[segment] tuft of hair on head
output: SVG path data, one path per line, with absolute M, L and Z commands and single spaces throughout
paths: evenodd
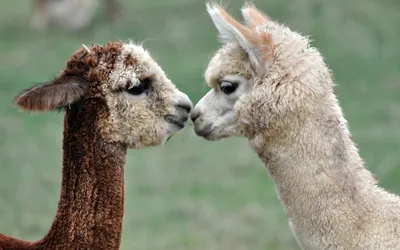
M 156 39 L 151 38 L 147 38 L 141 42 L 140 43 L 139 45 L 142 47 L 144 46 L 144 42 L 145 43 L 148 41 L 156 41 Z
M 251 63 L 256 73 L 260 76 L 265 73 L 265 65 L 271 54 L 273 49 L 271 37 L 268 33 L 259 33 L 235 20 L 224 8 L 214 2 L 208 2 L 206 5 L 206 9 L 219 33 L 220 40 L 224 43 L 238 43 L 247 53 Z M 251 22 L 259 22 L 262 16 L 258 14 L 256 19 L 250 18 Z M 259 13 L 251 8 L 251 13 Z
M 72 77 L 62 76 L 52 81 L 39 84 L 23 91 L 22 93 L 15 98 L 15 105 L 19 106 L 22 110 L 33 111 L 41 111 L 43 112 L 62 109 L 67 106 L 71 105 L 80 100 L 89 90 L 89 85 L 87 81 L 75 76 Z
M 241 9 L 242 15 L 246 24 L 249 28 L 254 29 L 258 26 L 266 23 L 272 20 L 265 14 L 256 8 L 254 4 L 248 2 L 246 3 L 245 3 Z
M 90 55 L 91 51 L 86 45 L 82 44 L 82 46 Z

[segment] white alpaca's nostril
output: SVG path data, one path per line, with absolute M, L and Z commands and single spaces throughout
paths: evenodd
M 191 120 L 194 122 L 198 119 L 201 113 L 197 110 L 195 111 L 193 111 L 190 115 Z

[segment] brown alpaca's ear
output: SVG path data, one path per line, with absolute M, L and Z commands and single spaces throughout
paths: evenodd
M 272 20 L 266 15 L 257 9 L 254 5 L 250 4 L 246 4 L 242 7 L 241 12 L 246 24 L 249 28 L 254 29 L 259 25 L 262 25 Z
M 20 95 L 15 98 L 15 104 L 20 107 L 24 110 L 31 111 L 49 111 L 62 108 L 66 106 L 70 105 L 76 102 L 82 98 L 88 91 L 89 87 L 88 82 L 84 80 L 79 77 L 69 77 L 63 76 L 52 81 L 44 83 L 39 84 L 23 91 Z
M 270 35 L 266 33 L 258 33 L 235 20 L 232 16 L 219 5 L 211 3 L 207 3 L 207 10 L 214 24 L 219 32 L 219 36 L 223 43 L 230 43 L 230 42 L 239 44 L 247 53 L 251 63 L 256 73 L 261 76 L 266 72 L 266 65 L 272 54 L 272 41 Z

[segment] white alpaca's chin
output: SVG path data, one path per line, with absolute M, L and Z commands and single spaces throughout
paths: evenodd
M 206 125 L 202 126 L 199 124 L 195 124 L 195 132 L 197 136 L 202 137 L 206 140 L 209 141 L 216 141 L 231 137 L 236 135 L 235 131 L 234 126 L 227 125 L 225 126 L 219 126 L 217 127 L 210 123 Z
M 211 135 L 213 134 L 207 136 L 203 136 L 204 139 L 208 141 L 219 141 L 230 137 L 231 136 L 223 135 Z
M 205 140 L 210 141 L 218 141 L 223 139 L 224 138 L 226 137 L 222 137 L 218 135 L 208 134 L 210 135 L 206 135 L 202 136 Z

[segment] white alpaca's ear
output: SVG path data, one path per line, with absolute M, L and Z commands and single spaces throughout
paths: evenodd
M 242 15 L 244 19 L 246 24 L 249 28 L 254 29 L 259 25 L 262 25 L 272 20 L 266 15 L 260 11 L 252 4 L 245 4 L 241 9 Z
M 257 74 L 261 74 L 265 73 L 265 65 L 268 53 L 268 48 L 270 48 L 270 40 L 268 34 L 259 34 L 247 27 L 243 25 L 237 21 L 230 15 L 220 6 L 216 4 L 212 3 L 207 3 L 206 7 L 209 14 L 219 33 L 219 37 L 222 43 L 229 43 L 231 42 L 239 44 L 247 53 L 249 57 L 251 63 L 255 70 Z
M 213 22 L 219 33 L 219 37 L 222 43 L 236 42 L 240 44 L 246 51 L 252 46 L 248 40 L 249 39 L 245 37 L 246 33 L 249 37 L 250 33 L 250 30 L 246 30 L 246 27 L 241 27 L 239 23 L 231 22 L 235 20 L 221 7 L 216 4 L 211 3 L 207 3 L 206 7 L 209 14 Z

